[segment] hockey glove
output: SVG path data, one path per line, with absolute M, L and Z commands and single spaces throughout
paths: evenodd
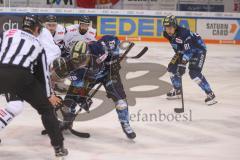
M 78 105 L 88 113 L 90 112 L 89 109 L 92 103 L 93 103 L 91 99 L 92 98 L 85 98 L 83 102 L 80 104 Z
M 168 71 L 169 71 L 173 70 L 171 69 L 174 68 L 175 64 L 176 64 L 178 59 L 179 59 L 180 55 L 179 53 L 176 53 L 173 57 L 168 65 Z
M 179 76 L 181 76 L 185 73 L 187 61 L 182 61 L 179 65 L 178 63 L 177 74 Z

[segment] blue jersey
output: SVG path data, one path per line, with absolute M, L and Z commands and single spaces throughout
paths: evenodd
M 107 75 L 110 71 L 110 67 L 113 63 L 117 63 L 119 59 L 120 55 L 119 50 L 119 46 L 120 42 L 118 38 L 114 36 L 107 35 L 105 36 L 104 36 L 99 40 L 97 42 L 93 42 L 89 44 L 89 49 L 91 54 L 97 57 L 96 62 L 97 64 L 98 62 L 99 70 L 97 74 L 96 72 L 95 78 L 100 78 Z
M 107 36 L 103 36 L 100 40 L 91 42 L 88 45 L 89 54 L 91 54 L 92 58 L 89 65 L 87 73 L 85 69 L 79 69 L 72 72 L 70 76 L 73 82 L 76 86 L 81 86 L 82 82 L 86 77 L 86 75 L 88 79 L 90 79 L 98 81 L 102 79 L 110 74 L 110 68 L 112 64 L 120 62 L 119 61 L 120 55 L 119 50 L 119 46 L 120 42 L 118 38 L 114 36 L 113 36 L 105 35 Z
M 206 46 L 204 42 L 200 36 L 196 33 L 194 33 L 187 29 L 182 27 L 178 26 L 174 35 L 173 36 L 169 36 L 164 30 L 164 37 L 168 39 L 171 44 L 173 49 L 174 49 L 175 53 L 180 53 L 183 55 L 183 59 L 184 61 L 188 61 L 192 58 L 194 54 L 201 54 L 206 52 Z

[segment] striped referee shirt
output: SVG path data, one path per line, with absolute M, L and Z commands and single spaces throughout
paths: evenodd
M 49 73 L 45 51 L 36 37 L 24 31 L 16 29 L 12 29 L 5 32 L 1 33 L 0 38 L 0 65 L 8 65 L 15 66 L 28 69 L 32 74 L 36 75 L 36 78 L 39 80 L 45 85 L 45 89 L 48 97 L 50 96 L 51 92 Z

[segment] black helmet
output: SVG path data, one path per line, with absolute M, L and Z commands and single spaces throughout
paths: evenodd
M 42 29 L 42 26 L 43 28 L 41 20 L 37 17 L 39 16 L 33 15 L 28 15 L 24 17 L 23 22 L 22 28 L 24 31 L 28 31 L 32 32 L 34 29 L 34 28 L 38 26 L 39 28 L 39 34 L 41 29 Z
M 173 15 L 168 15 L 170 16 L 166 16 L 163 21 L 163 26 L 166 27 L 173 26 L 174 28 L 178 28 L 176 27 L 178 26 L 176 17 Z
M 48 15 L 46 18 L 46 22 L 57 22 L 57 20 L 56 16 L 52 15 Z
M 88 16 L 81 16 L 79 19 L 80 24 L 81 23 L 90 24 L 90 17 Z

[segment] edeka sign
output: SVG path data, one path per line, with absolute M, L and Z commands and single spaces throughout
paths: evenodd
M 122 37 L 137 37 L 162 38 L 163 36 L 162 31 L 163 33 L 163 28 L 162 24 L 163 18 L 157 18 L 151 17 L 153 18 L 139 17 L 122 17 L 102 16 L 98 16 L 97 32 L 99 36 L 106 35 L 114 35 Z M 195 25 L 196 27 L 195 19 L 187 18 L 179 18 L 178 20 L 179 25 L 180 25 L 184 27 L 189 28 L 194 32 L 195 32 Z
M 226 40 L 240 40 L 240 20 L 228 20 L 206 19 L 198 19 L 197 22 L 197 32 L 201 34 L 201 36 L 205 39 L 209 39 Z

